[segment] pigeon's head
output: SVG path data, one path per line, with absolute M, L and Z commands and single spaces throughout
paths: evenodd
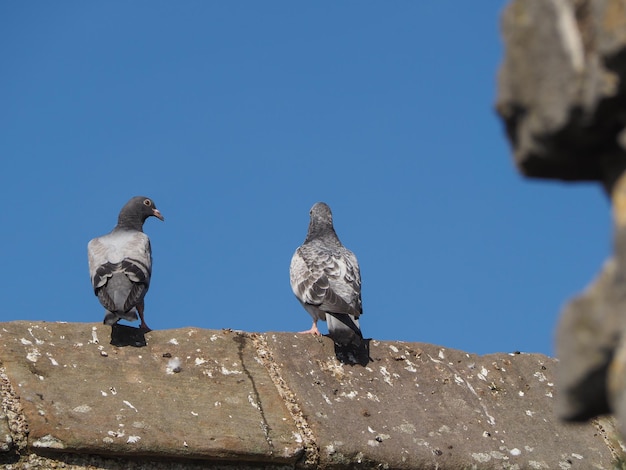
M 319 225 L 332 225 L 332 213 L 330 207 L 326 203 L 322 202 L 316 202 L 310 210 L 310 214 L 311 222 L 314 222 Z
M 333 222 L 333 214 L 328 206 L 325 202 L 316 202 L 313 206 L 309 212 L 309 214 L 311 217 L 311 221 L 316 220 L 314 221 L 324 222 L 332 224 Z
M 330 207 L 325 202 L 317 202 L 310 210 L 310 222 L 305 243 L 309 242 L 315 239 L 323 239 L 326 243 L 340 244 L 335 232 L 333 225 L 332 213 Z
M 147 218 L 153 216 L 163 221 L 164 218 L 154 203 L 150 198 L 143 196 L 137 196 L 130 199 L 122 209 L 121 209 L 118 220 L 118 226 L 124 226 L 141 230 L 143 224 Z

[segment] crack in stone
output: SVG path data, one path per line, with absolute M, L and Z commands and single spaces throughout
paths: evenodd
M 314 435 L 293 393 L 281 375 L 280 370 L 273 357 L 264 336 L 256 333 L 245 333 L 251 340 L 257 352 L 257 356 L 266 368 L 271 379 L 276 387 L 300 434 L 303 442 L 305 458 L 304 463 L 304 467 L 317 467 L 320 460 L 319 448 Z
M 246 335 L 242 334 L 238 332 L 233 339 L 238 345 L 238 355 L 244 372 L 250 381 L 253 389 L 254 397 L 254 402 L 250 401 L 251 405 L 259 411 L 262 421 L 261 426 L 266 440 L 269 446 L 270 455 L 274 455 L 274 446 L 270 435 L 271 429 L 267 421 L 263 408 L 260 395 L 255 383 L 253 375 L 250 372 L 246 367 L 243 355 L 243 350 L 245 346 Z

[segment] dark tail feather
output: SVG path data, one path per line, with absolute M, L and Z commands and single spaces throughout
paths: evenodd
M 138 317 L 135 309 L 134 308 L 129 311 L 125 313 L 117 312 L 106 311 L 104 319 L 103 324 L 109 325 L 113 325 L 117 323 L 121 319 L 129 321 L 137 321 Z
M 346 314 L 339 314 L 327 313 L 327 320 L 329 335 L 335 343 L 343 346 L 350 345 L 357 345 L 361 344 L 363 337 L 359 325 L 358 319 L 352 315 Z

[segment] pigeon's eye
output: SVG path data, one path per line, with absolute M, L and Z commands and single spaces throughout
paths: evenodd
M 144 205 L 148 206 L 148 207 L 152 205 L 152 203 L 150 199 L 145 199 L 143 203 L 144 203 Z

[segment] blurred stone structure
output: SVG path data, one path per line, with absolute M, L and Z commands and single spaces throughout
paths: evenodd
M 583 421 L 608 413 L 615 414 L 622 436 L 626 436 L 626 260 L 626 65 L 626 0 L 514 0 L 507 6 L 501 20 L 506 53 L 499 75 L 497 110 L 504 122 L 517 166 L 525 176 L 570 181 L 597 181 L 602 185 L 611 201 L 614 221 L 614 254 L 606 262 L 596 280 L 564 308 L 557 331 L 557 355 L 560 362 L 557 372 L 557 387 L 560 392 L 557 407 L 560 418 L 570 421 Z

